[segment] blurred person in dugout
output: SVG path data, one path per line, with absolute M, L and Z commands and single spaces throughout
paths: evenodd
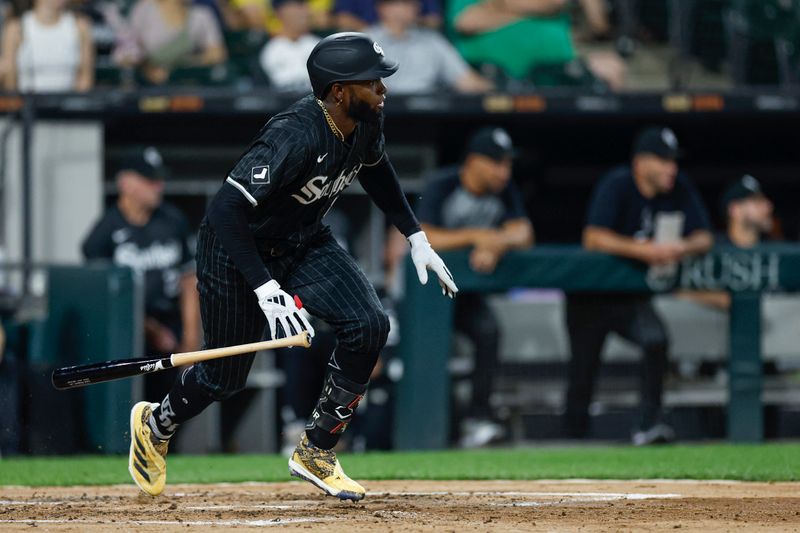
M 130 12 L 125 31 L 120 37 L 113 53 L 114 62 L 123 67 L 137 67 L 144 81 L 156 85 L 167 83 L 175 68 L 210 67 L 226 63 L 227 55 L 221 29 L 213 13 L 208 7 L 191 4 L 190 0 L 137 0 Z
M 525 211 L 519 191 L 511 179 L 513 150 L 511 138 L 503 128 L 487 127 L 476 132 L 469 141 L 462 165 L 441 169 L 429 181 L 417 208 L 418 218 L 434 249 L 438 252 L 471 247 L 469 262 L 472 270 L 490 275 L 505 253 L 511 250 L 531 247 L 534 241 L 534 231 Z M 490 400 L 493 379 L 498 359 L 500 330 L 496 319 L 482 294 L 459 294 L 455 302 L 455 330 L 469 338 L 475 349 L 475 361 L 472 376 L 472 400 L 467 416 L 461 424 L 461 445 L 465 447 L 481 446 L 502 437 L 502 428 L 496 422 Z
M 365 31 L 379 22 L 378 0 L 335 0 L 332 11 L 334 25 L 340 31 Z M 440 0 L 419 0 L 420 5 L 415 22 L 419 26 L 432 29 L 438 29 L 442 26 L 441 5 Z
M 584 248 L 635 260 L 649 266 L 651 273 L 671 268 L 684 257 L 706 253 L 713 244 L 708 215 L 696 190 L 686 175 L 677 169 L 678 142 L 671 129 L 663 127 L 649 127 L 640 132 L 634 143 L 631 163 L 614 169 L 600 179 L 591 197 L 582 238 Z M 567 295 L 566 320 L 571 347 L 571 358 L 568 364 L 568 387 L 566 397 L 565 432 L 568 437 L 578 438 L 587 436 L 590 431 L 589 406 L 593 393 L 603 345 L 608 334 L 614 332 L 641 348 L 643 353 L 640 369 L 640 410 L 636 425 L 632 432 L 632 442 L 637 445 L 671 441 L 675 438 L 674 430 L 664 420 L 662 410 L 663 383 L 668 367 L 668 339 L 664 324 L 653 307 L 650 295 L 577 293 Z
M 485 92 L 493 88 L 492 83 L 475 72 L 463 59 L 449 41 L 437 31 L 419 26 L 421 4 L 420 0 L 377 0 L 375 4 L 378 16 L 379 23 L 365 30 L 376 41 L 380 43 L 386 54 L 397 59 L 404 67 L 392 78 L 391 91 L 395 94 L 406 94 L 432 92 L 438 89 L 454 89 L 460 92 Z
M 116 205 L 109 208 L 91 230 L 82 245 L 83 256 L 88 260 L 110 260 L 116 265 L 129 267 L 141 275 L 144 283 L 145 309 L 144 329 L 145 343 L 145 355 L 149 356 L 196 350 L 200 349 L 200 315 L 193 254 L 193 238 L 186 219 L 180 211 L 162 200 L 166 170 L 159 153 L 154 147 L 131 149 L 119 168 L 116 179 L 119 195 Z M 174 379 L 174 372 L 168 371 L 147 376 L 145 398 L 166 394 Z
M 773 204 L 763 191 L 760 183 L 753 175 L 746 174 L 728 185 L 720 200 L 720 207 L 726 219 L 726 232 L 717 236 L 717 244 L 724 245 L 731 245 L 744 249 L 752 248 L 758 245 L 764 238 L 771 238 L 775 225 L 773 215 Z
M 270 86 L 282 91 L 311 92 L 311 86 L 306 65 L 309 55 L 321 38 L 311 33 L 311 13 L 308 0 L 272 0 L 272 6 L 281 24 L 277 34 L 265 44 L 260 54 L 259 61 L 263 70 L 269 79 Z
M 750 249 L 759 245 L 764 239 L 773 237 L 775 228 L 772 203 L 763 192 L 760 182 L 752 175 L 746 174 L 728 185 L 720 199 L 720 210 L 726 222 L 726 230 L 715 237 L 715 245 L 732 246 L 742 249 Z M 730 293 L 726 291 L 683 291 L 681 297 L 724 311 L 729 310 L 731 305 Z
M 0 457 L 14 455 L 20 452 L 22 429 L 22 399 L 21 390 L 24 382 L 19 351 L 19 327 L 15 326 L 14 315 L 17 309 L 12 305 L 7 305 L 4 300 L 0 304 L 0 407 Z M 0 296 L 4 291 L 2 280 L 0 279 Z M 4 274 L 0 269 L 0 277 Z
M 519 81 L 528 81 L 538 86 L 589 84 L 595 78 L 603 80 L 613 91 L 624 87 L 627 67 L 622 59 L 615 53 L 601 52 L 588 54 L 583 61 L 578 57 L 573 40 L 568 0 L 452 0 L 446 3 L 445 23 L 456 47 L 468 63 L 500 70 L 500 78 Z
M 34 0 L 32 8 L 26 11 L 18 18 L 9 18 L 3 28 L 0 50 L 0 77 L 3 89 L 11 91 L 48 93 L 90 90 L 94 84 L 94 46 L 92 40 L 90 23 L 85 17 L 75 14 L 68 9 L 66 0 Z

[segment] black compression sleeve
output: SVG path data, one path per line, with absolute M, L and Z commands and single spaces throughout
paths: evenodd
M 248 227 L 247 219 L 245 214 L 247 209 L 251 209 L 252 205 L 234 186 L 226 182 L 211 202 L 207 214 L 208 220 L 223 247 L 247 281 L 254 289 L 271 280 L 269 272 L 260 257 L 253 236 Z
M 388 156 L 384 155 L 383 159 L 376 165 L 372 167 L 363 167 L 359 177 L 360 183 L 375 203 L 386 215 L 393 224 L 407 237 L 421 230 L 419 223 L 412 210 L 402 190 L 395 170 L 389 161 Z

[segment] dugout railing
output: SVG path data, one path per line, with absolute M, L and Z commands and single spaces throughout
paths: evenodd
M 763 375 L 761 355 L 761 297 L 764 292 L 800 292 L 800 246 L 789 244 L 767 244 L 751 250 L 723 247 L 716 248 L 706 256 L 684 261 L 672 276 L 655 278 L 639 263 L 602 254 L 587 252 L 576 246 L 540 246 L 528 251 L 508 253 L 491 276 L 477 273 L 469 267 L 467 251 L 442 253 L 462 292 L 489 293 L 506 291 L 516 287 L 556 288 L 568 292 L 664 293 L 678 289 L 693 290 L 725 290 L 731 293 L 729 332 L 727 435 L 732 442 L 757 442 L 763 440 Z M 450 377 L 447 366 L 451 353 L 453 333 L 453 301 L 443 297 L 435 281 L 423 287 L 417 283 L 414 267 L 409 261 L 406 265 L 406 295 L 400 309 L 400 322 L 403 326 L 399 350 L 406 370 L 397 390 L 394 442 L 397 449 L 434 449 L 447 447 L 450 424 Z
M 28 265 L 0 264 L 0 273 L 3 277 L 0 292 L 4 312 L 0 318 L 5 328 L 14 332 L 15 342 L 11 348 L 19 359 L 18 388 L 25 390 L 12 404 L 18 409 L 19 427 L 4 429 L 15 432 L 22 450 L 35 454 L 67 454 L 78 450 L 99 453 L 124 453 L 127 449 L 128 418 L 132 400 L 141 396 L 142 381 L 138 378 L 115 381 L 67 391 L 56 391 L 51 384 L 51 373 L 56 367 L 130 357 L 142 353 L 142 339 L 138 332 L 142 330 L 143 296 L 141 280 L 130 268 L 105 265 L 72 266 L 32 263 Z

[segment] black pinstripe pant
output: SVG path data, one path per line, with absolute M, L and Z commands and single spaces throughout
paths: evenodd
M 331 325 L 336 333 L 338 345 L 329 365 L 338 368 L 344 377 L 357 383 L 367 383 L 380 351 L 385 344 L 389 329 L 389 321 L 373 288 L 353 258 L 339 246 L 326 228 L 302 253 L 272 257 L 267 247 L 259 251 L 271 275 L 288 294 L 299 296 L 306 310 Z M 212 229 L 203 224 L 198 235 L 197 266 L 198 285 L 206 349 L 259 341 L 264 337 L 266 320 L 254 293 L 222 247 Z M 255 354 L 246 354 L 195 364 L 196 380 L 210 397 L 217 400 L 226 398 L 244 387 Z

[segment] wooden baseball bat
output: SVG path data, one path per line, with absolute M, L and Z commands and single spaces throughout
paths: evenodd
M 151 373 L 175 367 L 193 364 L 197 362 L 264 350 L 295 346 L 309 347 L 311 343 L 310 335 L 304 331 L 296 335 L 278 339 L 212 349 L 172 354 L 164 357 L 116 360 L 90 364 L 65 367 L 57 369 L 52 373 L 52 385 L 59 390 L 65 390 L 118 379 Z

